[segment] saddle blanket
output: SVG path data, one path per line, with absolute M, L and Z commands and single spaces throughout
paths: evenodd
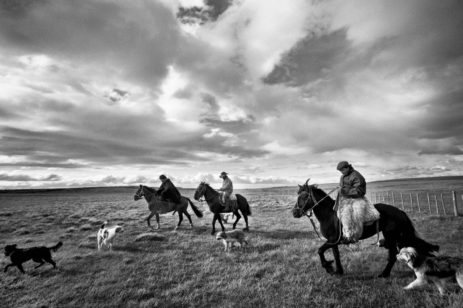
M 232 194 L 230 195 L 228 201 L 227 199 L 226 205 L 223 201 L 223 195 L 224 193 L 222 192 L 219 199 L 220 199 L 220 203 L 224 206 L 228 205 L 231 208 L 237 208 L 237 199 L 236 194 Z
M 232 194 L 229 196 L 229 200 L 232 201 L 237 201 L 237 199 L 236 194 Z M 220 192 L 220 199 L 223 200 L 223 198 L 224 192 Z
M 380 218 L 380 213 L 376 209 L 369 201 L 366 197 L 360 198 L 348 198 L 340 196 L 338 202 L 338 216 L 341 221 L 343 233 L 346 238 L 354 242 L 358 241 L 362 234 L 364 224 L 370 224 Z

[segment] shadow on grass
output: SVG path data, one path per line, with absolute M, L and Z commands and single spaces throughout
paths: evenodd
M 281 246 L 280 245 L 272 244 L 266 244 L 257 246 L 254 247 L 250 247 L 249 249 L 252 252 L 257 251 L 259 254 L 262 253 L 275 250 L 280 249 Z M 249 248 L 245 248 L 245 250 L 249 250 L 248 249 Z
M 259 231 L 261 230 L 253 231 L 251 229 L 250 234 L 253 234 L 267 238 L 276 239 L 290 240 L 293 239 L 315 239 L 317 238 L 314 232 L 300 231 L 295 231 L 280 229 L 275 229 L 277 230 L 265 231 Z
M 378 280 L 387 282 L 388 280 L 395 279 L 409 278 L 413 276 L 413 273 L 407 272 L 395 272 L 391 273 L 391 276 L 387 278 L 381 278 L 377 276 L 382 272 L 380 271 L 376 272 L 371 272 L 365 273 L 353 272 L 347 273 L 342 276 L 338 276 L 344 280 L 353 281 L 371 281 Z

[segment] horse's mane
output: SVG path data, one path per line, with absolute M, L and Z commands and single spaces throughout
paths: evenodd
M 144 188 L 153 193 L 156 193 L 157 190 L 153 188 L 147 186 L 143 186 Z
M 300 191 L 304 191 L 309 192 L 311 188 L 312 190 L 312 192 L 318 196 L 322 198 L 328 195 L 327 194 L 327 193 L 323 190 L 319 188 L 317 184 L 307 185 L 309 184 L 303 184 L 305 185 L 301 186 Z M 326 198 L 329 199 L 333 200 L 330 195 Z

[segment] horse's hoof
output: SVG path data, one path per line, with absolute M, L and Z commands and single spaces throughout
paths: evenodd
M 382 272 L 384 273 L 379 274 L 378 277 L 379 278 L 387 278 L 391 275 L 387 273 Z
M 333 261 L 327 261 L 326 263 L 322 265 L 325 269 L 327 273 L 332 275 L 333 274 L 335 273 L 334 269 L 332 263 L 333 265 Z
M 334 275 L 338 276 L 342 276 L 344 274 L 343 270 L 336 270 L 334 273 Z

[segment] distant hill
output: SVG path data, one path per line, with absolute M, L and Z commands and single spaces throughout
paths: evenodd
M 394 179 L 378 181 L 367 182 L 367 188 L 369 191 L 382 190 L 402 190 L 406 191 L 421 190 L 463 190 L 463 176 L 447 176 L 443 177 L 431 177 L 409 178 Z M 0 190 L 0 194 L 32 194 L 38 193 L 45 194 L 60 193 L 64 194 L 75 193 L 134 193 L 138 186 L 112 186 L 110 187 L 94 187 L 72 188 L 57 188 L 35 189 L 10 189 Z M 284 186 L 260 188 L 234 189 L 237 191 L 258 190 L 263 191 L 273 191 L 296 190 L 298 185 L 292 186 Z M 336 186 L 338 183 L 326 183 L 318 185 L 324 189 L 330 189 Z M 186 191 L 191 192 L 195 188 L 180 188 L 181 191 Z

